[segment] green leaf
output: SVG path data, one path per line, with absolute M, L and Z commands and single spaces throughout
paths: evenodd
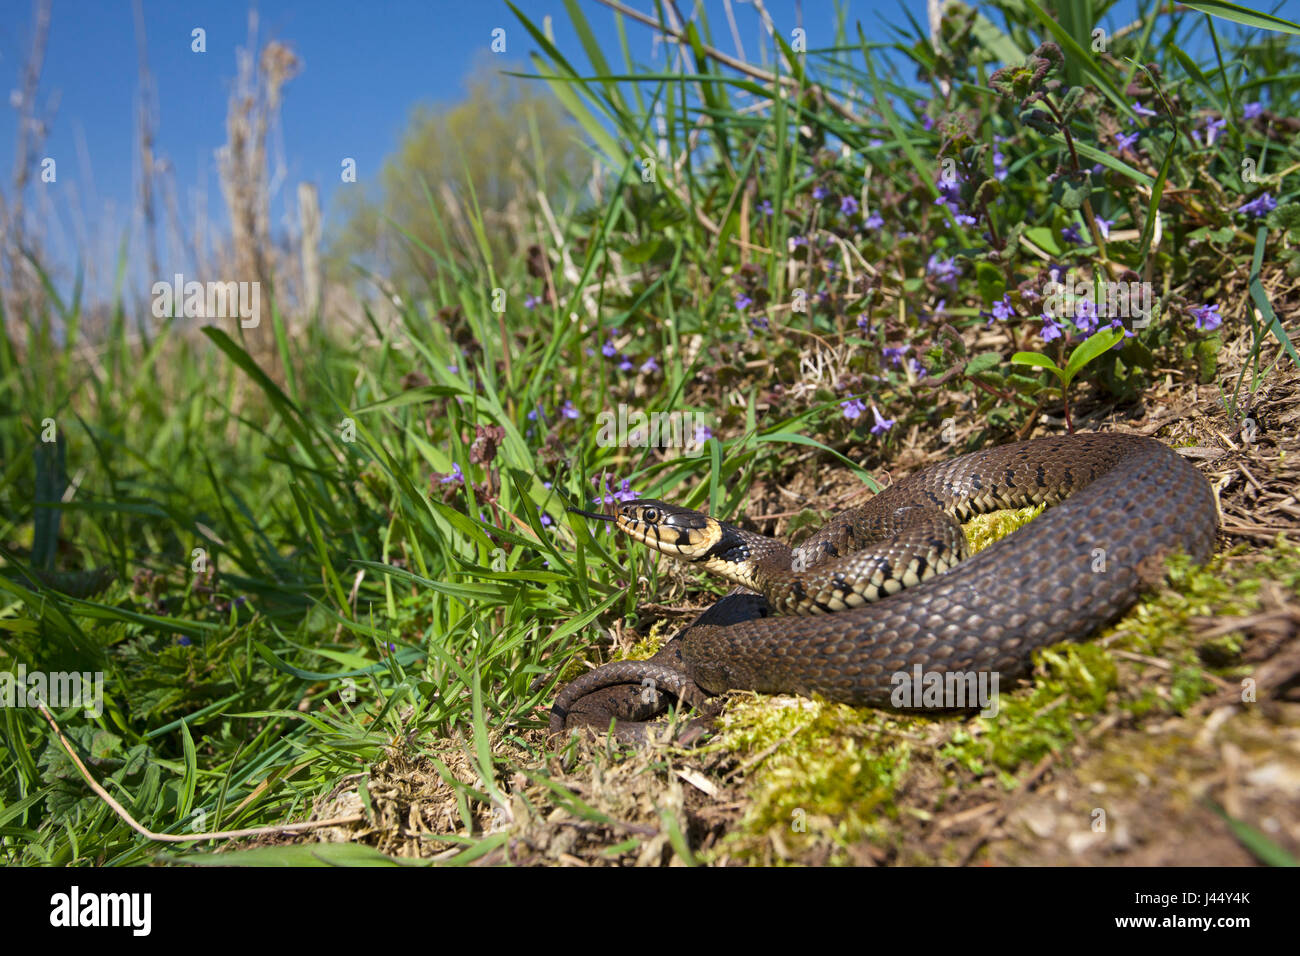
M 403 392 L 354 409 L 356 415 L 377 410 L 397 408 L 416 403 L 421 403 L 435 398 L 467 395 L 466 390 L 452 386 L 425 386 L 407 390 Z
M 1206 14 L 1260 29 L 1300 35 L 1300 26 L 1290 21 L 1243 7 L 1223 0 L 1183 0 L 1182 5 Z
M 1090 183 L 1086 181 L 1074 183 L 1062 179 L 1060 187 L 1060 204 L 1063 209 L 1070 211 L 1078 211 L 1089 197 L 1091 190 Z
M 37 444 L 34 455 L 36 475 L 33 541 L 31 559 L 33 569 L 52 571 L 57 548 L 62 511 L 58 506 L 61 502 L 67 485 L 66 470 L 66 443 L 61 433 L 56 430 L 54 442 L 41 441 Z
M 973 357 L 965 366 L 964 371 L 965 376 L 972 376 L 991 371 L 1001 363 L 1002 357 L 998 352 L 987 352 Z
M 1229 815 L 1223 808 L 1211 801 L 1206 801 L 1206 805 L 1224 821 L 1240 843 L 1264 864 L 1279 867 L 1293 867 L 1300 866 L 1300 862 L 1284 848 L 1250 825 Z
M 985 261 L 979 261 L 976 268 L 977 285 L 985 306 L 990 306 L 1005 294 L 1005 279 L 1001 270 L 991 262 Z
M 1149 202 L 1146 220 L 1144 224 L 1140 242 L 1139 259 L 1144 263 L 1148 257 L 1164 186 L 1171 162 L 1175 152 L 1176 138 L 1167 144 L 1164 157 L 1159 171 L 1151 190 L 1151 197 Z
M 198 780 L 197 757 L 195 745 L 187 724 L 182 722 L 181 727 L 184 770 L 177 810 L 177 816 L 179 820 L 184 821 L 188 818 L 193 802 Z
M 802 445 L 817 448 L 830 454 L 839 460 L 852 470 L 858 477 L 874 491 L 880 491 L 880 485 L 860 466 L 833 449 L 818 441 L 793 432 L 779 432 L 756 436 L 756 442 L 782 442 Z
M 253 848 L 220 853 L 160 854 L 158 858 L 171 862 L 202 866 L 298 867 L 349 866 L 389 866 L 426 865 L 419 863 L 394 859 L 367 845 L 354 843 L 309 843 Z
M 1097 357 L 1103 354 L 1124 336 L 1124 330 L 1105 328 L 1095 333 L 1073 350 L 1063 372 L 1062 382 L 1068 386 L 1080 369 Z
M 1300 368 L 1300 356 L 1286 331 L 1277 316 L 1260 278 L 1267 233 L 1266 227 L 1260 226 L 1257 230 L 1255 247 L 1253 255 L 1248 286 L 1252 299 L 1267 323 L 1269 328 L 1283 345 L 1284 349 L 1296 365 Z
M 1022 351 L 1013 354 L 1011 361 L 1015 364 L 1029 365 L 1043 368 L 1052 372 L 1059 378 L 1063 378 L 1064 372 L 1052 360 L 1045 356 L 1037 353 Z

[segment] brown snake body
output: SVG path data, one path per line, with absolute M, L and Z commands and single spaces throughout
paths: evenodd
M 642 689 L 666 690 L 687 703 L 733 689 L 814 695 L 854 705 L 888 706 L 900 672 L 992 672 L 1011 679 L 1027 672 L 1034 649 L 1088 636 L 1130 607 L 1163 558 L 1180 548 L 1200 563 L 1212 554 L 1217 526 L 1215 502 L 1206 478 L 1177 454 L 1154 439 L 1119 433 L 1091 433 L 1038 439 L 971 453 L 930 467 L 892 485 L 846 516 L 862 523 L 879 522 L 893 514 L 923 509 L 965 520 L 975 514 L 1042 503 L 1054 505 L 1036 519 L 967 561 L 878 601 L 818 615 L 759 617 L 767 610 L 754 595 L 730 594 L 648 661 L 623 661 L 599 667 L 567 685 L 557 698 L 550 719 L 553 733 L 578 724 L 608 728 L 611 719 L 644 721 L 660 704 Z M 841 516 L 803 545 L 811 569 L 834 558 L 836 549 L 821 546 L 846 524 Z M 906 555 L 885 560 L 886 576 L 902 577 Z M 728 618 L 726 605 L 741 607 Z

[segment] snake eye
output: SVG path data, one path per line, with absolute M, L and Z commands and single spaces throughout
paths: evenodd
M 643 512 L 643 519 L 648 522 L 653 523 L 657 522 L 659 519 L 659 512 L 654 508 L 646 508 Z

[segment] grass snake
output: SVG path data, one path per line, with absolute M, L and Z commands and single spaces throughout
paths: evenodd
M 699 564 L 739 585 L 649 660 L 608 663 L 573 680 L 560 692 L 552 709 L 551 732 L 583 724 L 605 730 L 615 718 L 620 738 L 644 739 L 642 722 L 663 708 L 662 690 L 691 705 L 728 690 L 792 693 L 856 705 L 888 706 L 899 672 L 984 672 L 1011 679 L 1029 671 L 1033 649 L 1087 637 L 1131 607 L 1144 585 L 1160 575 L 1164 557 L 1180 549 L 1201 563 L 1213 552 L 1217 523 L 1215 502 L 1207 480 L 1178 454 L 1152 438 L 1120 433 L 1089 433 L 1042 438 L 978 451 L 930 466 L 884 489 L 867 503 L 840 514 L 796 549 L 663 502 L 640 500 L 620 504 L 616 517 L 583 513 L 610 521 L 652 548 Z M 984 512 L 1047 503 L 1044 514 L 968 560 L 959 522 Z

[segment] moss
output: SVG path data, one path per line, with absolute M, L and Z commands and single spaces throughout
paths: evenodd
M 1035 518 L 1045 509 L 1045 504 L 1026 508 L 1005 510 L 977 516 L 963 526 L 970 547 L 971 555 L 977 553 L 1001 538 L 1011 533 Z
M 818 844 L 832 848 L 832 861 L 847 862 L 846 848 L 865 839 L 881 839 L 888 830 L 888 822 L 900 812 L 894 796 L 909 771 L 913 749 L 905 728 L 930 721 L 920 718 L 901 718 L 883 711 L 860 710 L 816 699 L 746 696 L 733 701 L 722 721 L 723 732 L 716 746 L 748 759 L 760 758 L 758 768 L 745 782 L 750 802 L 737 832 L 721 848 L 741 860 L 766 853 L 773 842 L 781 855 L 800 855 Z
M 666 642 L 670 632 L 676 629 L 676 625 L 672 625 L 667 621 L 662 619 L 655 622 L 646 636 L 632 644 L 630 648 L 625 652 L 615 648 L 611 655 L 611 660 L 642 660 L 654 656 Z
M 921 717 L 785 697 L 741 696 L 730 703 L 717 746 L 733 754 L 747 770 L 748 811 L 719 849 L 733 858 L 770 862 L 787 858 L 851 862 L 852 845 L 864 841 L 887 848 L 899 838 L 899 820 L 931 813 L 950 796 L 981 785 L 991 775 L 1008 790 L 1049 751 L 1062 755 L 1106 718 L 1117 714 L 1130 721 L 1182 713 L 1216 688 L 1215 676 L 1236 680 L 1244 674 L 1239 633 L 1196 640 L 1197 619 L 1243 616 L 1254 611 L 1261 582 L 1269 577 L 1293 593 L 1300 589 L 1300 548 L 1281 537 L 1271 548 L 1253 552 L 1243 548 L 1218 556 L 1199 569 L 1182 555 L 1170 560 L 1169 585 L 1146 597 L 1115 625 L 1085 644 L 1062 644 L 1036 653 L 1034 681 L 1021 689 L 1002 688 L 996 717 Z M 966 528 L 974 552 L 1032 519 L 1041 508 L 977 517 Z M 918 776 L 923 763 L 929 773 L 922 786 Z M 923 794 L 929 805 L 908 805 Z

